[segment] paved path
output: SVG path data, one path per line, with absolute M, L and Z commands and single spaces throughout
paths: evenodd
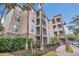
M 73 53 L 65 52 L 65 45 L 60 45 L 62 46 L 59 46 L 56 50 L 58 56 L 79 56 L 79 47 L 72 46 L 72 47 L 74 51 Z

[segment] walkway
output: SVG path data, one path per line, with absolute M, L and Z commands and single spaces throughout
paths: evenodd
M 60 56 L 79 56 L 79 47 L 72 46 L 72 47 L 74 51 L 73 53 L 65 52 L 65 45 L 62 45 L 56 49 L 57 55 Z

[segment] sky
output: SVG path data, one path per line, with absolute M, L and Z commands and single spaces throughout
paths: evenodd
M 43 8 L 45 12 L 49 19 L 50 21 L 53 17 L 54 16 L 58 14 L 62 14 L 62 19 L 68 26 L 69 24 L 73 19 L 71 19 L 77 15 L 79 15 L 79 4 L 73 3 L 67 4 L 69 3 L 51 3 L 43 5 Z M 68 34 L 73 34 L 73 31 L 69 31 L 67 27 L 65 26 L 64 25 L 65 33 Z
M 69 22 L 73 20 L 72 17 L 76 17 L 74 16 L 79 15 L 79 4 L 73 4 L 69 3 L 71 4 L 65 3 L 52 3 L 50 4 L 51 3 L 43 5 L 43 9 L 45 10 L 46 14 L 51 21 L 52 17 L 58 14 L 62 14 L 62 20 L 64 20 L 68 25 Z
M 73 20 L 72 17 L 76 17 L 74 16 L 79 15 L 79 4 L 74 3 L 76 4 L 69 3 L 71 4 L 65 3 L 45 3 L 42 7 L 48 17 L 48 18 L 50 21 L 53 17 L 54 16 L 58 14 L 62 14 L 62 20 L 68 24 L 69 22 Z M 3 8 L 3 6 L 0 6 L 0 14 L 2 12 Z M 37 7 L 36 6 L 36 8 L 37 8 Z

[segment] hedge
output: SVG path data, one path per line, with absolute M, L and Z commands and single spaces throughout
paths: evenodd
M 11 47 L 10 49 L 10 38 L 6 37 L 1 37 L 0 40 L 0 52 L 10 51 Z
M 26 38 L 22 37 L 18 37 L 20 36 L 16 37 L 12 37 L 14 38 L 8 37 L 0 37 L 0 52 L 4 52 L 13 51 L 20 50 L 25 48 Z

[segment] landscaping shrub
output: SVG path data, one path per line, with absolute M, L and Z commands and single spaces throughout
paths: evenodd
M 18 37 L 20 36 L 16 37 L 12 37 L 14 38 L 8 37 L 0 37 L 0 52 L 6 52 L 13 51 L 20 50 L 25 48 L 26 38 L 22 37 Z
M 33 41 L 33 40 L 30 36 L 28 39 L 28 47 L 31 51 L 31 45 Z
M 20 50 L 25 48 L 26 38 L 22 37 L 15 37 L 12 39 L 12 41 L 13 39 L 11 48 L 14 52 L 16 50 Z
M 65 51 L 68 52 L 73 53 L 73 50 L 71 46 L 67 45 L 66 44 Z
M 32 52 L 30 50 L 26 50 L 28 51 L 23 54 L 26 56 L 33 56 Z
M 10 38 L 8 37 L 1 37 L 0 40 L 0 52 L 3 52 L 10 51 Z

